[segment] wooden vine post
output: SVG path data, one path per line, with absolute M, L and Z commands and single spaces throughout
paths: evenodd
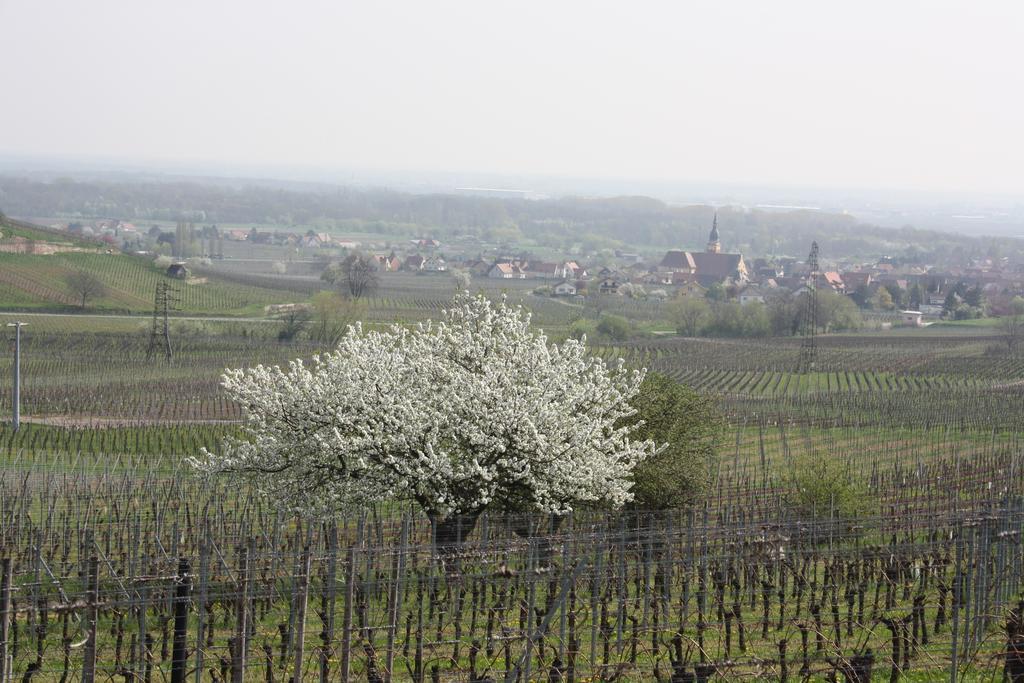
M 171 669 L 171 683 L 185 683 L 188 656 L 187 655 L 187 641 L 188 613 L 191 588 L 190 566 L 187 559 L 180 558 L 175 584 L 174 605 L 174 622 Z
M 9 656 L 9 646 L 11 611 L 11 596 L 13 573 L 12 560 L 8 557 L 0 560 L 0 610 L 0 683 L 6 683 L 11 673 L 8 666 Z
M 297 683 L 301 682 L 305 643 L 305 625 L 308 600 L 311 565 L 311 553 L 308 541 L 303 552 L 301 573 L 299 577 L 296 611 L 296 633 L 294 647 L 294 665 L 293 680 Z
M 232 653 L 232 683 L 243 683 L 245 671 L 248 630 L 248 608 L 249 598 L 248 591 L 249 563 L 248 548 L 243 546 L 239 550 L 238 598 L 236 610 L 236 631 L 234 639 L 234 647 Z
M 89 560 L 88 567 L 88 584 L 86 600 L 87 604 L 87 621 L 86 626 L 88 630 L 87 640 L 85 646 L 82 673 L 82 683 L 94 683 L 96 675 L 97 629 L 99 592 L 99 564 L 98 557 L 92 555 Z

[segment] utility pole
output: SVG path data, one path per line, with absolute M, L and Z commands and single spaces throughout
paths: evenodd
M 15 327 L 15 350 L 13 370 L 12 422 L 12 427 L 13 431 L 18 431 L 20 424 L 20 350 L 21 328 L 28 323 L 20 322 L 7 323 L 7 327 Z

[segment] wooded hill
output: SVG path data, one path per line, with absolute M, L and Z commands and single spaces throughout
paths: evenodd
M 447 240 L 459 234 L 474 234 L 488 240 L 511 244 L 530 242 L 563 249 L 579 244 L 586 250 L 617 247 L 626 249 L 703 248 L 714 209 L 708 206 L 673 206 L 649 197 L 588 198 L 574 197 L 540 200 L 399 192 L 310 185 L 308 191 L 240 180 L 235 183 L 163 182 L 36 181 L 0 176 L 0 205 L 10 214 L 21 216 L 58 216 L 65 219 L 114 218 L 134 221 L 191 219 L 203 223 L 311 226 L 406 236 L 429 235 Z M 724 248 L 754 256 L 805 256 L 811 241 L 817 240 L 828 259 L 871 259 L 889 255 L 920 263 L 940 263 L 980 256 L 1024 256 L 1024 242 L 1010 238 L 973 237 L 907 228 L 896 230 L 859 223 L 853 216 L 813 211 L 768 211 L 721 207 L 718 213 Z

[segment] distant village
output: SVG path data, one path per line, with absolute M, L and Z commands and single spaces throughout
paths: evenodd
M 741 253 L 725 251 L 716 214 L 703 250 L 670 249 L 657 259 L 626 252 L 559 259 L 539 259 L 527 254 L 505 254 L 501 245 L 481 245 L 469 236 L 455 237 L 449 245 L 429 236 L 404 242 L 366 243 L 311 230 L 304 233 L 278 230 L 228 229 L 179 222 L 172 232 L 157 226 L 144 229 L 127 222 L 114 220 L 53 226 L 104 241 L 127 252 L 167 254 L 175 259 L 176 277 L 185 272 L 187 258 L 226 259 L 242 245 L 276 248 L 283 254 L 301 250 L 303 256 L 327 263 L 345 253 L 359 251 L 374 255 L 380 274 L 397 272 L 435 275 L 458 271 L 476 278 L 537 281 L 537 293 L 558 297 L 619 296 L 660 299 L 690 297 L 735 301 L 743 305 L 767 302 L 773 296 L 802 293 L 812 286 L 850 297 L 863 309 L 889 313 L 909 325 L 920 325 L 925 317 L 969 318 L 1010 313 L 1013 299 L 1024 294 L 1024 265 L 1003 259 L 981 259 L 964 266 L 906 264 L 888 256 L 873 263 L 835 263 L 812 270 L 805 257 L 747 258 Z

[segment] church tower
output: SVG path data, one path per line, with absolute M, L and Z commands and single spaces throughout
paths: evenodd
M 706 249 L 707 253 L 721 253 L 721 247 L 717 221 L 717 212 L 714 213 L 713 225 L 709 236 L 709 240 Z

